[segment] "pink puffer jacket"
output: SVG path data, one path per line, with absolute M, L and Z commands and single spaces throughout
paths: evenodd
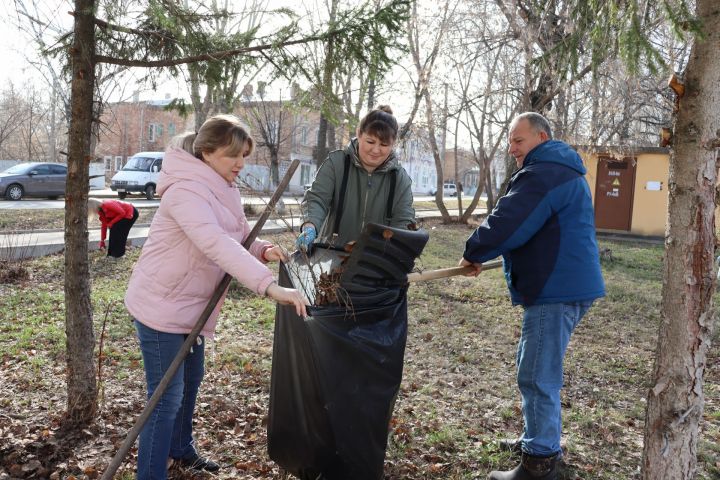
M 125 298 L 125 305 L 134 318 L 150 328 L 169 333 L 189 334 L 226 271 L 255 293 L 263 294 L 273 280 L 273 274 L 260 260 L 264 247 L 270 243 L 257 239 L 248 250 L 241 246 L 251 229 L 245 217 L 239 191 L 203 162 L 181 149 L 169 149 L 165 155 L 157 189 L 162 196 L 160 206 L 153 219 L 147 240 L 131 276 Z M 224 295 L 201 333 L 211 338 L 214 333 L 218 314 L 224 300 Z

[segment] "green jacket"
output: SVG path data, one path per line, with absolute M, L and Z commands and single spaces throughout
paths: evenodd
M 401 167 L 393 152 L 387 161 L 372 173 L 368 173 L 360 163 L 357 152 L 357 139 L 352 139 L 345 150 L 332 151 L 319 169 L 310 189 L 306 191 L 301 207 L 304 221 L 314 224 L 318 230 L 318 241 L 340 246 L 359 237 L 366 223 L 376 223 L 406 229 L 409 224 L 415 223 L 415 214 L 413 206 L 412 182 L 405 169 Z M 344 207 L 337 239 L 331 238 L 337 212 L 344 171 L 345 154 L 348 154 L 351 162 L 345 194 Z M 392 177 L 389 172 L 396 170 L 396 180 L 391 218 L 386 218 L 387 203 Z

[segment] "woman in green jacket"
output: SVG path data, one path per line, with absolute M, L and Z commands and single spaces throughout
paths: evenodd
M 346 293 L 348 302 L 316 308 L 307 322 L 285 322 L 303 329 L 314 359 L 322 364 L 322 374 L 310 372 L 308 376 L 318 375 L 326 385 L 308 397 L 307 402 L 321 401 L 315 407 L 322 408 L 332 434 L 326 437 L 328 443 L 309 454 L 302 476 L 335 480 L 378 480 L 382 478 L 389 423 L 401 382 L 404 353 L 407 336 L 407 303 L 405 286 L 388 286 L 382 280 L 372 293 Z M 333 151 L 319 168 L 312 186 L 306 193 L 302 204 L 303 226 L 296 243 L 299 249 L 307 249 L 315 239 L 339 247 L 359 239 L 366 224 L 374 223 L 407 230 L 415 221 L 411 179 L 394 154 L 399 126 L 389 107 L 381 106 L 366 115 L 359 123 L 356 135 L 343 150 Z M 290 382 L 292 392 L 306 392 Z M 363 284 L 363 292 L 371 288 Z M 353 309 L 351 317 L 346 309 Z M 313 435 L 324 435 L 313 430 Z
M 393 152 L 398 132 L 398 124 L 389 106 L 381 106 L 366 115 L 359 124 L 356 137 L 351 140 L 345 149 L 331 152 L 319 169 L 311 187 L 305 194 L 302 204 L 303 222 L 296 246 L 306 249 L 316 238 L 336 246 L 342 246 L 346 243 L 358 239 L 366 223 L 376 223 L 406 229 L 415 222 L 415 216 L 410 178 Z

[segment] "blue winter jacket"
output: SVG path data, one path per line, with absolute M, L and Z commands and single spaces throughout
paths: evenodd
M 586 170 L 579 155 L 564 142 L 551 140 L 538 145 L 526 155 L 523 166 L 512 176 L 506 192 L 482 225 L 468 238 L 463 257 L 472 263 L 481 263 L 503 255 L 505 275 L 513 304 L 529 305 L 593 300 L 605 295 L 595 234 L 594 214 L 589 187 L 584 177 Z

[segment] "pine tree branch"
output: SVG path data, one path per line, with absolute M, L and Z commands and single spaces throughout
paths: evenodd
M 160 32 L 151 30 L 141 30 L 109 23 L 109 22 L 103 20 L 98 18 L 94 18 L 94 23 L 99 27 L 106 30 L 110 30 L 122 33 L 130 34 L 139 36 L 143 37 L 156 36 L 163 39 L 167 39 L 166 35 Z
M 564 89 L 571 86 L 576 82 L 582 78 L 592 70 L 593 66 L 592 64 L 588 64 L 572 78 L 566 82 L 562 83 L 548 93 L 538 101 L 539 109 L 541 109 L 551 101 Z
M 202 61 L 217 61 L 226 59 L 234 56 L 248 54 L 254 52 L 260 52 L 280 47 L 285 47 L 309 43 L 320 40 L 326 37 L 320 35 L 316 35 L 297 40 L 287 41 L 276 44 L 265 44 L 221 51 L 198 55 L 183 57 L 183 58 L 159 60 L 147 60 L 127 59 L 101 55 L 97 55 L 95 58 L 98 63 L 138 67 L 166 67 L 194 63 Z

